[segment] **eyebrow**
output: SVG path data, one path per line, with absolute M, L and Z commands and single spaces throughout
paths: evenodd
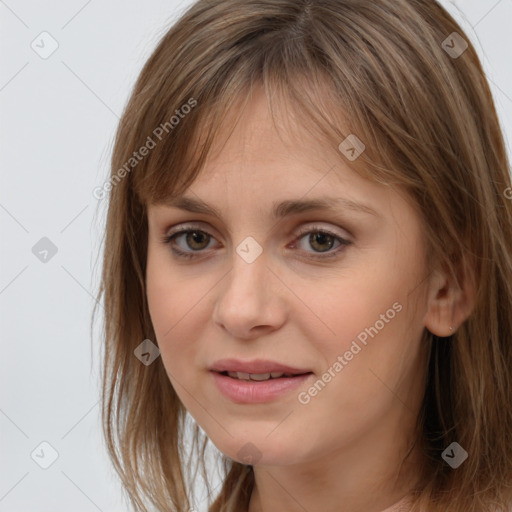
M 354 211 L 369 214 L 377 217 L 381 217 L 374 209 L 367 205 L 345 198 L 338 198 L 322 197 L 308 200 L 286 200 L 278 203 L 274 203 L 271 212 L 272 218 L 276 220 L 292 215 L 317 210 L 328 210 L 340 207 Z M 175 196 L 164 199 L 161 204 L 172 207 L 178 208 L 193 213 L 209 215 L 221 220 L 222 216 L 218 210 L 212 206 L 199 199 L 183 196 Z

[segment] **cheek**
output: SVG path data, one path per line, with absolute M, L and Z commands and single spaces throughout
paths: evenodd
M 390 323 L 395 323 L 398 316 L 396 309 L 400 309 L 398 305 L 394 310 L 392 305 L 398 302 L 403 306 L 403 299 L 409 285 L 407 280 L 398 277 L 396 273 L 390 272 L 389 266 L 381 261 L 379 265 L 365 265 L 359 269 L 355 269 L 349 274 L 332 279 L 323 287 L 320 293 L 310 295 L 309 303 L 313 311 L 318 312 L 318 317 L 321 322 L 317 322 L 317 328 L 322 326 L 322 331 L 328 335 L 323 338 L 329 340 L 328 345 L 338 350 L 346 349 L 356 336 L 379 321 L 378 327 L 383 331 L 384 325 L 387 331 Z M 384 320 L 380 319 L 384 314 Z
M 176 270 L 170 265 L 169 256 L 166 251 L 159 248 L 155 249 L 149 247 L 146 276 L 146 293 L 150 316 L 165 367 L 175 366 L 176 354 L 181 361 L 186 356 L 187 350 L 192 344 L 186 342 L 187 338 L 183 331 L 194 311 L 193 306 L 199 299 L 195 297 L 193 284 L 181 278 Z
M 146 278 L 146 292 L 150 316 L 165 369 L 174 388 L 187 408 L 193 404 L 188 393 L 200 385 L 200 378 L 203 372 L 195 372 L 202 363 L 200 339 L 207 341 L 207 335 L 203 333 L 211 322 L 212 300 L 212 292 L 219 277 L 213 273 L 211 275 L 199 274 L 192 267 L 180 266 L 172 262 L 166 246 L 162 248 L 149 245 Z M 180 384 L 187 386 L 185 391 Z
M 165 245 L 160 246 L 154 242 L 149 244 L 146 275 L 146 292 L 150 314 L 156 334 L 160 336 L 163 342 L 175 330 L 174 326 L 187 315 L 187 311 L 191 309 L 193 304 L 199 300 L 196 296 L 198 292 L 193 291 L 200 287 L 198 280 L 188 278 L 185 270 L 181 271 L 179 267 L 173 263 L 169 248 Z
M 408 372 L 407 366 L 414 363 L 422 330 L 420 318 L 422 309 L 413 302 L 419 291 L 411 293 L 421 280 L 420 259 L 413 265 L 405 266 L 405 260 L 400 260 L 409 271 L 396 272 L 397 256 L 391 253 L 388 258 L 384 258 L 365 268 L 356 269 L 338 280 L 333 279 L 332 283 L 324 293 L 310 298 L 314 310 L 320 311 L 319 317 L 322 322 L 310 321 L 305 334 L 310 340 L 316 340 L 317 349 L 321 354 L 327 371 L 330 367 L 337 376 L 332 379 L 345 388 L 341 381 L 354 385 L 357 390 L 351 394 L 355 405 L 364 395 L 373 396 L 383 387 L 375 374 L 391 385 L 399 378 L 398 372 Z M 353 400 L 344 396 L 342 401 Z M 339 356 L 344 359 L 340 363 Z M 334 383 L 333 388 L 339 387 Z
M 192 307 L 197 301 L 183 293 L 181 289 L 174 284 L 169 286 L 165 279 L 159 279 L 158 282 L 148 282 L 147 292 L 150 315 L 160 353 L 161 359 L 169 380 L 184 406 L 189 410 L 194 404 L 190 402 L 190 393 L 196 394 L 196 385 L 193 381 L 198 372 L 191 371 L 197 363 L 197 344 L 194 339 L 196 335 L 198 322 Z

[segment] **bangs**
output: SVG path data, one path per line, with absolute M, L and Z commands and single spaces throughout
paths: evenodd
M 383 183 L 397 182 L 397 175 L 388 171 L 392 166 L 375 131 L 364 119 L 368 119 L 368 114 L 359 108 L 361 101 L 356 91 L 348 89 L 348 80 L 343 90 L 326 71 L 314 65 L 308 69 L 303 59 L 290 60 L 290 42 L 285 48 L 273 47 L 268 53 L 260 51 L 260 60 L 240 58 L 228 63 L 210 82 L 214 83 L 213 90 L 204 91 L 197 87 L 190 90 L 189 96 L 181 95 L 181 101 L 169 100 L 158 113 L 153 114 L 154 122 L 146 125 L 155 127 L 148 133 L 155 146 L 133 174 L 133 189 L 141 204 L 160 204 L 175 195 L 180 195 L 193 183 L 209 158 L 213 158 L 220 152 L 236 128 L 255 89 L 260 88 L 264 90 L 273 124 L 279 136 L 292 141 L 304 135 L 310 137 L 323 149 L 334 154 L 348 166 L 362 176 Z M 349 135 L 356 136 L 366 147 L 356 160 L 347 159 L 338 147 Z M 176 113 L 192 101 L 197 105 L 176 123 Z M 298 42 L 294 51 L 298 56 L 302 51 Z M 164 107 L 172 104 L 172 109 Z M 139 126 L 137 132 L 143 133 Z M 141 122 L 145 119 L 139 116 Z

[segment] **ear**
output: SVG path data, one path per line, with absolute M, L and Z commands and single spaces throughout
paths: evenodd
M 467 261 L 463 261 L 455 268 L 456 276 L 448 270 L 446 265 L 441 269 L 435 270 L 430 277 L 427 311 L 424 319 L 425 327 L 433 334 L 440 337 L 447 337 L 453 335 L 458 328 L 470 315 L 474 307 L 476 291 L 473 276 Z

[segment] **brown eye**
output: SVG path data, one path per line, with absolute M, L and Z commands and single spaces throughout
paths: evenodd
M 333 236 L 327 233 L 323 232 L 314 232 L 309 235 L 309 239 L 308 241 L 311 246 L 312 247 L 319 252 L 324 252 L 330 250 L 333 246 L 336 240 Z
M 339 235 L 322 228 L 312 228 L 299 234 L 293 243 L 293 248 L 297 247 L 311 259 L 324 259 L 336 257 L 343 251 L 344 247 L 353 243 Z M 211 247 L 210 242 L 215 240 L 213 236 L 203 230 L 186 227 L 182 229 L 164 237 L 162 241 L 166 244 L 169 244 L 173 253 L 179 258 L 192 259 L 203 256 Z
M 318 259 L 334 257 L 338 256 L 345 246 L 349 245 L 352 243 L 339 235 L 328 230 L 319 227 L 317 228 L 311 228 L 298 234 L 297 244 L 302 251 L 306 253 L 309 257 Z
M 210 235 L 202 231 L 189 231 L 185 233 L 185 240 L 188 247 L 194 250 L 201 250 L 206 248 L 208 244 L 209 238 L 210 240 Z M 205 244 L 206 239 L 206 246 Z
M 163 238 L 163 243 L 170 245 L 173 253 L 179 257 L 189 259 L 197 257 L 208 248 L 209 243 L 213 238 L 210 234 L 202 230 L 196 229 L 183 229 L 172 234 L 168 235 Z

